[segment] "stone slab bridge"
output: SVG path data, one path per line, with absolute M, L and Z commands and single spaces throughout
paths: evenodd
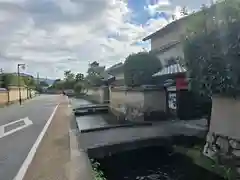
M 186 121 L 179 120 L 169 121 L 151 122 L 137 123 L 129 123 L 113 125 L 108 124 L 103 117 L 101 113 L 107 113 L 107 105 L 90 105 L 86 106 L 82 106 L 74 109 L 74 111 L 77 115 L 75 117 L 75 121 L 79 131 L 79 147 L 82 151 L 86 151 L 90 157 L 99 158 L 112 154 L 123 151 L 135 149 L 150 146 L 170 146 L 174 144 L 179 144 L 190 143 L 194 139 L 200 138 L 204 138 L 206 134 L 207 130 L 207 122 L 205 119 Z

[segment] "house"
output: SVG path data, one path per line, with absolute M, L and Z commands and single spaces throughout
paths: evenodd
M 161 62 L 164 68 L 160 71 L 152 76 L 159 81 L 157 82 L 161 81 L 174 78 L 175 75 L 179 75 L 182 77 L 186 71 L 186 69 L 182 65 L 178 63 L 180 61 L 177 61 L 173 62 L 174 58 L 178 60 L 184 59 L 183 45 L 181 42 L 181 40 L 184 36 L 187 30 L 187 23 L 192 16 L 195 16 L 193 15 L 189 15 L 173 22 L 169 24 L 157 31 L 149 35 L 142 40 L 145 41 L 150 40 L 151 42 L 151 50 L 150 52 L 154 53 L 159 59 Z
M 188 25 L 189 21 L 190 21 L 204 11 L 201 11 L 184 17 L 169 24 L 157 31 L 149 35 L 142 40 L 144 41 L 151 40 L 151 52 L 155 54 L 159 59 L 163 65 L 163 69 L 153 75 L 155 83 L 159 85 L 163 85 L 166 89 L 166 99 L 169 113 L 181 119 L 188 119 L 195 118 L 195 116 L 198 116 L 195 106 L 198 106 L 200 102 L 195 102 L 195 96 L 192 92 L 188 90 L 188 83 L 186 75 L 187 70 L 184 66 L 184 54 L 182 40 L 185 36 L 188 30 Z
M 171 23 L 157 31 L 144 38 L 143 41 L 151 40 L 151 52 L 153 52 L 158 57 L 164 67 L 168 64 L 168 60 L 172 58 L 173 57 L 179 57 L 184 58 L 183 47 L 181 43 L 181 39 L 186 31 L 187 30 L 186 25 L 187 22 L 189 18 L 189 16 L 187 16 L 183 18 L 175 21 Z
M 109 78 L 114 77 L 114 80 L 111 81 L 111 85 L 114 86 L 124 86 L 125 82 L 124 77 L 124 65 L 121 61 L 121 63 L 116 64 L 105 70 L 107 71 L 105 71 L 108 75 L 108 79 L 111 79 Z
M 196 12 L 182 18 L 178 20 L 176 20 L 170 23 L 164 27 L 149 35 L 142 40 L 144 41 L 151 40 L 151 52 L 155 53 L 160 60 L 163 66 L 168 65 L 168 61 L 173 57 L 176 57 L 184 59 L 183 45 L 181 42 L 186 36 L 187 31 L 188 33 L 188 24 L 191 20 L 192 21 L 194 22 L 195 18 L 196 18 L 205 14 L 206 13 L 212 13 L 216 14 L 219 11 L 218 4 L 223 2 L 218 2 L 220 3 L 212 4 L 209 8 L 207 7 L 203 7 L 201 11 Z M 210 20 L 211 21 L 206 21 L 205 24 L 206 28 L 209 29 L 212 27 L 212 21 Z M 219 23 L 223 22 L 220 20 L 218 20 L 218 24 Z

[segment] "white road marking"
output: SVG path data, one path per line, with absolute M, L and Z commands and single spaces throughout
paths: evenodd
M 43 129 L 39 135 L 37 139 L 32 147 L 23 163 L 14 179 L 15 180 L 23 180 L 24 177 L 27 171 L 27 170 L 33 159 L 38 147 L 42 140 L 49 126 L 50 125 L 53 118 L 59 105 L 59 103 L 54 109 L 51 115 L 47 121 Z
M 31 120 L 30 121 L 28 117 L 15 121 L 11 122 L 7 124 L 5 124 L 1 126 L 0 127 L 0 138 L 2 138 L 16 132 L 25 128 L 33 124 Z M 24 125 L 22 125 L 9 131 L 5 132 L 5 127 L 6 127 L 13 124 L 23 121 L 24 123 Z

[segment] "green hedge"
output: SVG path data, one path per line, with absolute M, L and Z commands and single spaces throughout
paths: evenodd
M 1 74 L 0 76 L 1 82 L 0 80 L 1 84 L 1 87 L 7 88 L 9 86 L 18 86 L 18 76 L 14 74 Z M 26 84 L 24 80 L 24 78 L 28 78 L 26 77 L 20 77 L 19 85 L 23 86 L 27 85 Z

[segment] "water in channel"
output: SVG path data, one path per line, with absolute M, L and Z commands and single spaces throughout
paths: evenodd
M 170 153 L 169 150 L 165 149 L 161 147 L 150 147 L 136 150 L 128 151 L 110 156 L 97 160 L 100 164 L 100 170 L 102 170 L 107 180 L 222 180 L 224 179 L 204 169 L 197 166 L 192 163 L 191 159 L 179 154 L 174 153 Z

